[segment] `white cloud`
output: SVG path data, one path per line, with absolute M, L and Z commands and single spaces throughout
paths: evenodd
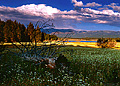
M 93 2 L 92 3 L 88 3 L 84 6 L 87 7 L 96 7 L 101 6 L 103 5 Z
M 120 6 L 110 6 L 114 9 L 112 10 L 119 11 L 120 13 Z
M 94 19 L 95 22 L 100 23 L 108 23 L 108 21 L 105 21 L 96 19 L 95 21 Z
M 101 6 L 101 5 L 94 2 L 92 3 L 88 3 L 85 5 L 83 5 L 82 1 L 78 2 L 76 0 L 72 0 L 73 3 L 75 3 L 74 6 L 84 6 L 79 8 L 79 9 L 67 11 L 62 11 L 56 8 L 50 7 L 52 6 L 47 6 L 44 4 L 34 5 L 36 4 L 25 5 L 15 8 L 8 7 L 2 6 L 0 6 L 0 17 L 2 20 L 9 19 L 15 20 L 15 19 L 23 23 L 24 23 L 28 22 L 27 23 L 31 22 L 36 23 L 37 20 L 42 19 L 50 19 L 50 18 L 54 19 L 54 23 L 57 28 L 63 28 L 61 27 L 68 28 L 76 28 L 75 26 L 76 22 L 77 24 L 81 22 L 81 21 L 88 22 L 104 24 L 112 25 L 116 26 L 120 26 L 119 24 L 120 22 L 120 13 L 118 12 L 114 12 L 114 10 L 107 9 L 97 10 L 89 8 L 90 7 L 97 5 L 97 6 Z M 109 6 L 114 7 L 118 4 L 113 3 Z M 118 5 L 117 7 L 119 7 Z
M 109 5 L 105 5 L 111 8 L 113 8 L 113 10 L 120 12 L 120 6 L 118 6 L 118 3 L 112 3 Z
M 76 0 L 72 0 L 72 3 L 77 3 L 77 1 Z
M 77 2 L 76 0 L 72 0 L 72 3 L 76 3 L 74 4 L 75 8 L 76 6 L 81 7 L 83 6 L 83 2 L 81 1 Z
M 74 14 L 79 13 L 74 10 L 69 10 L 71 11 L 59 11 L 58 13 L 61 14 Z M 56 13 L 56 14 L 57 14 L 57 13 Z
M 81 1 L 72 0 L 72 4 L 73 2 L 75 7 L 77 6 L 80 7 L 84 6 L 83 7 L 95 7 L 102 6 L 102 5 L 94 2 L 90 3 L 88 3 L 85 5 L 83 5 L 83 2 Z
M 103 11 L 96 10 L 89 8 L 81 8 L 75 11 L 79 12 L 77 13 L 78 15 L 77 14 L 77 19 L 80 19 L 81 21 L 88 22 L 97 23 L 102 24 L 106 24 L 116 26 L 120 26 L 119 24 L 120 22 L 120 13 L 119 12 L 115 12 L 112 10 L 101 10 Z
M 111 7 L 112 6 L 118 5 L 115 3 L 111 3 Z
M 0 6 L 0 11 L 6 11 L 4 10 L 9 11 L 14 11 L 15 9 L 10 7 Z
M 27 15 L 41 16 L 49 17 L 50 15 L 50 17 L 55 13 L 59 13 L 57 12 L 61 11 L 56 8 L 53 8 L 49 6 L 47 6 L 44 4 L 34 5 L 36 4 L 31 4 L 29 5 L 24 5 L 20 7 L 15 8 L 16 10 Z
M 110 15 L 114 15 L 116 13 L 112 11 L 114 10 L 104 10 L 100 13 Z

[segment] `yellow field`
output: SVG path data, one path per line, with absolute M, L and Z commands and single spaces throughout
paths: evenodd
M 117 42 L 114 49 L 116 49 L 120 50 L 120 42 Z
M 100 48 L 98 47 L 96 42 L 64 42 L 64 45 L 69 45 L 76 46 L 89 47 L 96 48 Z M 56 44 L 60 45 L 58 44 L 63 44 L 63 42 L 58 42 L 54 41 L 50 43 L 37 43 L 38 46 L 45 45 Z M 120 51 L 120 42 L 117 42 L 115 46 L 116 47 L 112 47 L 115 49 L 119 49 Z M 25 45 L 26 44 L 32 44 L 28 42 L 26 42 L 28 43 L 24 42 L 20 42 Z M 12 45 L 12 43 L 4 43 L 4 45 Z M 13 44 L 20 45 L 20 43 L 16 42 Z M 34 45 L 36 43 L 31 43 Z
M 68 45 L 79 46 L 89 47 L 98 48 L 97 44 L 94 42 L 88 42 L 90 43 L 82 42 L 65 42 L 65 45 Z
M 86 42 L 65 42 L 65 45 L 69 45 L 78 46 L 87 47 L 98 48 L 100 47 L 98 47 L 96 42 L 88 42 L 90 43 Z M 117 42 L 115 46 L 114 48 L 113 46 L 113 49 L 117 49 L 120 50 L 120 42 Z
M 37 46 L 41 46 L 41 45 L 50 45 L 50 44 L 64 44 L 62 42 L 57 42 L 57 41 L 48 42 L 48 43 L 37 43 Z M 19 42 L 15 42 L 13 44 L 15 44 L 15 45 L 20 45 L 23 44 L 23 45 L 29 45 L 30 44 L 30 45 L 35 45 L 35 43 L 30 43 L 30 42 L 21 42 L 19 43 Z M 4 43 L 3 45 L 12 45 L 12 43 Z M 22 43 L 20 44 L 20 43 Z

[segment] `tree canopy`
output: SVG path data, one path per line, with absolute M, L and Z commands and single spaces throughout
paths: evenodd
M 45 40 L 49 40 L 49 39 L 53 40 L 57 40 L 58 38 L 57 36 L 53 35 L 51 35 L 41 32 L 39 26 L 36 27 L 38 28 L 34 28 L 34 25 L 30 22 L 28 26 L 27 25 L 27 29 L 24 24 L 19 23 L 15 20 L 16 21 L 8 20 L 5 22 L 0 20 L 0 43 L 1 41 L 6 42 L 34 42 L 36 38 L 37 42 L 43 42 Z

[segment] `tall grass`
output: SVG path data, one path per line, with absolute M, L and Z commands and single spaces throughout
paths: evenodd
M 119 83 L 120 86 L 120 52 L 119 50 L 103 49 L 88 48 L 74 47 L 66 47 L 65 50 L 69 51 L 64 53 L 64 54 L 71 62 L 72 63 L 71 66 L 72 71 L 74 71 L 74 73 L 82 73 L 84 77 L 84 81 L 87 77 L 87 81 L 91 83 L 92 85 L 96 83 L 97 85 L 101 83 L 108 84 L 112 84 L 112 85 L 116 83 Z
M 21 58 L 18 57 L 8 51 L 5 50 L 3 53 L 2 57 L 0 61 L 0 85 L 8 85 L 6 86 L 15 85 L 20 85 L 22 86 L 33 85 L 37 86 L 54 85 L 52 86 L 57 85 L 63 86 L 63 85 L 67 86 L 71 85 L 74 86 L 78 85 L 79 86 L 105 86 L 103 85 L 110 86 L 108 85 L 119 86 L 120 84 L 120 51 L 116 50 L 106 49 L 85 48 L 77 47 L 63 47 L 65 48 L 61 48 L 60 51 L 64 50 L 66 51 L 61 53 L 71 62 L 69 70 L 63 69 L 55 69 L 43 68 L 41 64 L 37 66 L 35 62 L 26 61 Z

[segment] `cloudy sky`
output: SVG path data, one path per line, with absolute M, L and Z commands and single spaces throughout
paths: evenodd
M 43 19 L 48 20 L 46 19 L 51 19 L 55 20 L 53 22 L 55 26 L 55 28 L 60 29 L 67 29 L 86 30 L 111 30 L 120 31 L 120 0 L 0 0 L 0 19 L 5 21 L 9 19 L 14 20 L 12 21 L 16 20 L 26 25 L 26 26 L 31 22 L 34 24 L 39 20 Z

